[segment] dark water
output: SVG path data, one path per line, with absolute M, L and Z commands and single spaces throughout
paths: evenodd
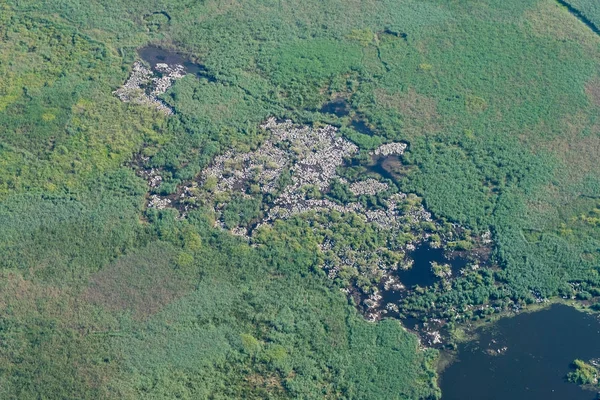
M 431 262 L 435 262 L 441 264 L 450 264 L 453 277 L 458 275 L 462 269 L 469 263 L 468 259 L 461 257 L 450 257 L 442 248 L 432 248 L 427 241 L 418 245 L 413 251 L 408 254 L 409 258 L 414 261 L 411 269 L 407 270 L 399 270 L 392 274 L 405 288 L 396 290 L 392 287 L 386 290 L 383 284 L 380 288 L 380 293 L 382 297 L 381 305 L 384 307 L 389 303 L 398 304 L 408 293 L 412 289 L 416 286 L 425 287 L 430 286 L 442 280 L 432 272 Z M 412 329 L 414 324 L 407 321 L 404 325 Z M 397 316 L 392 312 L 388 312 L 387 316 Z
M 403 40 L 407 41 L 408 36 L 407 34 L 403 32 L 399 32 L 386 28 L 383 32 L 384 34 L 393 36 L 399 38 L 403 39 Z
M 356 120 L 352 120 L 351 124 L 350 124 L 352 128 L 358 132 L 366 135 L 373 136 L 375 133 L 365 121 L 361 119 L 358 120 L 354 119 Z
M 163 16 L 167 19 L 165 20 L 171 21 L 172 18 L 171 17 L 166 11 L 159 11 L 149 14 L 145 15 L 144 18 L 144 19 L 148 20 L 147 19 L 153 16 Z
M 322 113 L 334 114 L 338 117 L 343 117 L 349 115 L 349 107 L 347 102 L 343 99 L 338 99 L 331 102 L 325 104 L 319 111 Z
M 196 75 L 200 77 L 205 77 L 211 81 L 215 80 L 214 76 L 210 75 L 202 64 L 196 63 L 183 54 L 155 46 L 148 46 L 138 49 L 138 55 L 153 68 L 159 63 L 165 63 L 170 65 L 177 64 L 182 65 L 187 73 Z
M 460 270 L 467 265 L 468 260 L 458 257 L 452 258 L 448 258 L 442 248 L 433 248 L 427 243 L 423 243 L 416 247 L 410 254 L 410 258 L 414 260 L 412 268 L 408 270 L 400 270 L 396 275 L 400 281 L 407 289 L 411 289 L 417 285 L 421 287 L 431 286 L 441 279 L 436 277 L 432 270 L 431 263 L 435 262 L 439 264 L 450 264 L 453 277 L 459 274 Z
M 458 353 L 459 360 L 448 367 L 441 375 L 441 387 L 444 400 L 507 400 L 592 400 L 597 398 L 595 392 L 581 389 L 578 385 L 566 382 L 565 377 L 570 370 L 570 365 L 575 358 L 586 361 L 600 357 L 600 322 L 597 317 L 591 316 L 564 305 L 554 305 L 549 309 L 533 313 L 524 313 L 512 318 L 502 319 L 490 329 L 481 331 L 479 339 L 459 346 Z M 507 348 L 502 354 L 490 355 L 487 351 L 500 349 Z
M 377 174 L 387 179 L 394 181 L 398 178 L 398 172 L 403 165 L 403 164 L 399 156 L 395 155 L 383 156 L 375 156 L 372 160 L 373 164 L 369 165 L 363 165 L 365 169 L 369 172 Z

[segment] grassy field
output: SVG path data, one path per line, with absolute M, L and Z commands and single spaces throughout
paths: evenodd
M 368 324 L 340 290 L 318 268 L 322 259 L 314 238 L 296 221 L 281 222 L 256 248 L 213 227 L 211 214 L 201 208 L 180 221 L 172 211 L 145 210 L 146 184 L 129 166 L 138 152 L 150 156 L 150 165 L 169 170 L 159 191 L 174 192 L 178 184 L 197 175 L 215 155 L 230 148 L 251 149 L 263 139 L 257 126 L 269 116 L 292 118 L 297 123 L 331 123 L 363 150 L 400 139 L 409 143 L 400 190 L 418 194 L 435 217 L 460 224 L 477 234 L 492 230 L 494 271 L 481 271 L 456 280 L 450 292 L 433 289 L 411 300 L 407 307 L 434 313 L 432 301 L 445 308 L 513 301 L 533 302 L 532 292 L 544 297 L 577 295 L 587 299 L 600 295 L 600 37 L 565 7 L 551 0 L 303 1 L 178 1 L 7 0 L 0 5 L 0 300 L 0 394 L 7 399 L 189 398 L 420 399 L 440 397 L 435 381 L 435 350 L 418 350 L 417 337 L 405 331 L 395 319 Z M 215 80 L 186 76 L 162 97 L 176 112 L 172 118 L 145 106 L 122 103 L 111 93 L 127 79 L 138 48 L 150 43 L 180 50 L 204 65 Z M 596 25 L 600 15 L 594 1 L 573 0 L 568 3 Z M 338 117 L 319 111 L 324 103 L 341 98 L 349 104 L 350 115 Z M 352 129 L 351 120 L 361 120 L 373 131 L 373 136 Z
M 570 0 L 562 3 L 570 8 L 571 12 L 579 18 L 592 29 L 596 31 L 600 30 L 600 5 L 593 1 L 589 0 Z

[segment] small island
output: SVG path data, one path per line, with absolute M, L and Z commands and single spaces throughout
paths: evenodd
M 598 385 L 598 371 L 597 367 L 593 361 L 587 362 L 583 361 L 579 359 L 575 359 L 572 364 L 574 371 L 569 372 L 567 375 L 567 380 L 572 383 L 575 383 L 581 385 Z

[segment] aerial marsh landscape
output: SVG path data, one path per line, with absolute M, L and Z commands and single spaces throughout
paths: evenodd
M 0 9 L 0 399 L 502 399 L 593 399 L 598 388 L 600 284 L 600 7 L 595 0 L 276 0 L 42 0 L 3 0 Z

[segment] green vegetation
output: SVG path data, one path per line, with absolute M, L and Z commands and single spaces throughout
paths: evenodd
M 600 37 L 564 7 L 551 0 L 462 1 L 422 0 L 347 2 L 337 0 L 275 1 L 151 1 L 9 0 L 0 3 L 0 356 L 0 397 L 17 399 L 186 398 L 416 399 L 437 397 L 434 350 L 418 350 L 417 338 L 394 320 L 367 323 L 340 289 L 351 280 L 371 291 L 374 278 L 353 267 L 332 281 L 318 266 L 337 260 L 317 247 L 325 233 L 349 248 L 378 249 L 409 241 L 411 232 L 391 238 L 348 216 L 299 216 L 261 231 L 257 247 L 214 227 L 213 215 L 201 206 L 181 220 L 176 211 L 145 208 L 149 188 L 131 164 L 161 169 L 164 180 L 154 193 L 175 193 L 179 184 L 195 177 L 216 155 L 232 148 L 248 151 L 265 139 L 258 125 L 268 117 L 292 118 L 297 123 L 334 124 L 365 153 L 383 143 L 402 140 L 409 144 L 395 190 L 416 194 L 444 227 L 456 222 L 469 231 L 452 244 L 456 250 L 478 251 L 468 238 L 492 231 L 492 268 L 480 268 L 407 297 L 400 306 L 403 314 L 469 319 L 554 296 L 575 297 L 597 303 L 600 292 L 600 162 Z M 111 93 L 126 81 L 138 48 L 150 43 L 184 52 L 206 67 L 207 77 L 185 76 L 161 97 L 176 113 L 170 118 L 148 107 L 121 102 Z M 226 225 L 251 224 L 265 199 L 238 198 L 224 210 Z M 568 3 L 595 24 L 600 18 L 595 1 L 573 0 Z M 355 199 L 339 181 L 329 193 L 306 192 L 342 203 Z M 325 103 L 339 99 L 347 101 L 349 114 L 340 117 L 319 111 Z M 329 232 L 314 231 L 310 221 L 334 221 Z M 364 196 L 357 201 L 376 206 L 386 199 Z M 347 178 L 365 173 L 359 166 L 339 173 Z M 373 133 L 358 132 L 351 122 L 362 121 Z M 399 257 L 389 250 L 384 257 Z
M 575 370 L 568 373 L 567 376 L 568 381 L 574 383 L 581 385 L 596 385 L 598 382 L 598 372 L 596 367 L 581 360 L 577 359 L 574 360 L 572 365 Z
M 586 23 L 594 29 L 600 29 L 600 5 L 596 2 L 592 0 L 569 0 L 564 3 L 571 7 L 572 7 L 573 12 L 582 18 L 582 22 Z

